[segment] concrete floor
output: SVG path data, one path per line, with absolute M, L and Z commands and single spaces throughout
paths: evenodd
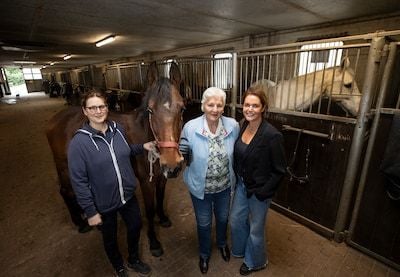
M 105 257 L 99 232 L 95 230 L 85 234 L 79 234 L 71 223 L 65 206 L 58 192 L 57 177 L 53 161 L 44 133 L 46 121 L 56 112 L 66 107 L 62 98 L 52 99 L 42 93 L 35 93 L 28 96 L 22 96 L 14 103 L 0 100 L 0 173 L 1 177 L 0 208 L 0 276 L 113 276 L 113 271 Z M 338 244 L 328 240 L 290 219 L 270 209 L 266 228 L 269 263 L 268 268 L 251 276 L 400 276 L 399 272 L 366 255 L 342 243 Z M 142 230 L 141 249 L 143 260 L 149 263 L 153 269 L 152 276 L 201 276 L 198 267 L 197 241 L 194 216 L 188 192 L 180 178 L 169 180 L 167 186 L 166 204 L 173 226 L 167 229 L 156 227 L 164 249 L 164 255 L 159 258 L 152 257 L 149 252 L 146 236 L 146 221 Z M 208 276 L 238 276 L 242 259 L 233 259 L 228 263 L 224 262 L 214 246 Z M 121 252 L 126 253 L 124 230 L 120 228 L 120 238 Z M 138 189 L 137 194 L 141 203 L 141 195 Z

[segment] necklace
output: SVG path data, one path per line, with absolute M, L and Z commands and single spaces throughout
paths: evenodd
M 257 123 L 259 122 L 252 124 L 253 125 L 249 124 L 246 128 L 246 129 L 248 132 L 253 134 L 257 132 L 258 129 L 261 124 L 261 122 Z

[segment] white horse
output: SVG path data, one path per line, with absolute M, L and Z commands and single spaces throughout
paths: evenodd
M 305 110 L 318 101 L 326 97 L 337 103 L 347 112 L 354 116 L 358 113 L 361 98 L 361 94 L 354 79 L 354 72 L 350 67 L 349 58 L 344 58 L 339 66 L 313 72 L 287 80 L 285 80 L 276 84 L 269 80 L 260 80 L 253 84 L 262 86 L 268 97 L 268 103 L 270 108 L 277 108 L 287 110 L 301 111 Z

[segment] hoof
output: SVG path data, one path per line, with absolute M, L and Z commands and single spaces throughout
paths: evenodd
M 158 257 L 162 256 L 164 252 L 163 251 L 162 247 L 155 249 L 150 249 L 152 256 L 157 257 Z
M 164 218 L 166 219 L 160 219 L 159 223 L 160 225 L 161 226 L 165 228 L 171 227 L 172 225 L 172 224 L 168 217 Z
M 156 257 L 160 257 L 164 253 L 162 247 L 160 243 L 157 239 L 152 240 L 151 238 L 149 241 L 150 247 L 150 251 L 152 255 L 152 256 Z

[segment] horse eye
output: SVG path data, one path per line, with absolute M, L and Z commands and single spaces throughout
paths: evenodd
M 345 87 L 349 89 L 352 88 L 352 83 L 351 83 L 344 84 Z

